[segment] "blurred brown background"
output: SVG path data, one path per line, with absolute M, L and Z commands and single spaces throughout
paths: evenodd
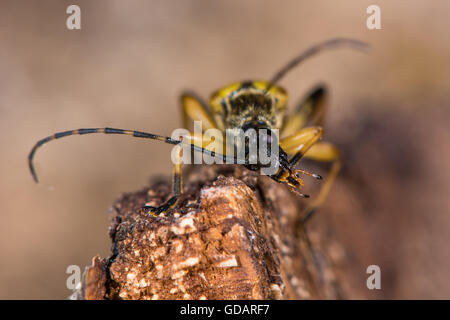
M 195 1 L 4 1 L 0 3 L 0 184 L 2 219 L 0 225 L 0 299 L 26 298 L 45 299 L 67 297 L 71 292 L 65 286 L 67 265 L 88 265 L 96 253 L 105 257 L 109 255 L 108 208 L 121 192 L 139 189 L 155 174 L 170 175 L 170 146 L 115 136 L 74 137 L 49 144 L 38 152 L 36 162 L 41 184 L 34 184 L 27 168 L 26 157 L 34 143 L 44 136 L 67 129 L 108 126 L 135 129 L 169 135 L 180 123 L 178 96 L 182 90 L 190 87 L 206 98 L 214 90 L 233 81 L 255 78 L 266 79 L 287 60 L 311 45 L 329 38 L 345 36 L 367 41 L 372 47 L 370 56 L 344 49 L 320 54 L 283 79 L 282 84 L 290 93 L 291 105 L 319 81 L 329 85 L 331 103 L 325 136 L 344 150 L 345 168 L 322 213 L 337 221 L 338 231 L 355 262 L 355 277 L 365 286 L 365 268 L 370 264 L 379 264 L 382 272 L 382 291 L 366 293 L 369 298 L 450 298 L 449 209 L 450 173 L 449 128 L 450 72 L 449 1 L 263 1 L 259 0 Z M 366 9 L 372 3 L 381 7 L 382 31 L 366 29 Z M 74 3 L 81 7 L 82 30 L 66 29 L 66 7 Z

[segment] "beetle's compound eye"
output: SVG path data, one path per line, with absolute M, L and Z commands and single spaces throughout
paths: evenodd
M 255 127 L 254 122 L 246 122 L 242 127 L 242 131 L 243 129 L 244 133 L 251 129 L 255 129 Z

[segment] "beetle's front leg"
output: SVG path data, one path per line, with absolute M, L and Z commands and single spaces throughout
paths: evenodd
M 173 192 L 173 196 L 160 206 L 156 207 L 148 205 L 145 205 L 142 209 L 144 212 L 149 213 L 156 217 L 160 215 L 161 213 L 165 212 L 176 205 L 177 201 L 182 193 L 182 169 L 181 171 L 182 165 L 182 147 L 179 145 L 174 146 L 175 150 L 175 161 L 173 173 L 173 179 L 172 184 Z
M 308 127 L 300 130 L 294 134 L 281 140 L 280 145 L 281 149 L 288 154 L 295 154 L 287 163 L 286 168 L 280 167 L 278 173 L 270 177 L 274 180 L 281 183 L 285 183 L 292 192 L 302 197 L 308 198 L 310 196 L 303 194 L 298 191 L 298 188 L 304 185 L 303 181 L 300 177 L 301 173 L 312 176 L 321 180 L 321 176 L 307 172 L 307 171 L 299 169 L 293 169 L 296 163 L 311 147 L 315 143 L 319 140 L 323 133 L 323 129 L 320 127 Z
M 289 165 L 293 168 L 303 157 L 319 161 L 334 162 L 329 172 L 327 179 L 320 189 L 319 194 L 313 203 L 308 207 L 302 220 L 304 224 L 324 202 L 330 190 L 332 185 L 336 178 L 341 166 L 339 158 L 339 152 L 335 146 L 328 142 L 319 142 L 319 139 L 322 137 L 323 131 L 321 127 L 309 127 L 300 130 L 294 134 L 281 140 L 279 145 L 289 154 L 294 154 L 289 161 Z M 292 169 L 292 173 L 283 172 L 279 178 L 286 180 L 292 191 L 292 180 L 297 180 L 298 184 L 302 185 L 301 181 L 298 177 L 299 174 L 308 174 L 321 180 L 321 176 L 309 173 L 299 169 Z
M 164 203 L 158 207 L 146 205 L 141 209 L 145 212 L 154 215 L 152 216 L 157 216 L 175 206 L 182 192 L 182 176 L 183 150 L 188 152 L 195 151 L 200 152 L 213 158 L 219 159 L 223 162 L 229 162 L 234 163 L 237 159 L 228 157 L 225 153 L 221 153 L 224 149 L 222 139 L 215 139 L 215 137 L 204 134 L 198 134 L 190 133 L 189 135 L 183 136 L 182 141 L 180 144 L 174 146 L 175 149 L 173 155 L 174 166 L 173 177 L 173 196 Z M 187 147 L 186 151 L 183 147 Z

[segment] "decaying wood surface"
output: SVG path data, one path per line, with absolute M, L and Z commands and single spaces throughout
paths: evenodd
M 308 230 L 313 250 L 309 249 L 297 227 L 306 200 L 298 198 L 281 185 L 268 178 L 235 166 L 218 165 L 214 166 L 195 166 L 186 175 L 185 192 L 175 208 L 157 218 L 138 211 L 144 204 L 159 205 L 170 195 L 170 184 L 166 182 L 156 182 L 149 188 L 124 195 L 112 206 L 112 220 L 109 233 L 112 242 L 112 255 L 108 258 L 94 257 L 92 266 L 86 268 L 81 287 L 72 297 L 79 299 L 329 299 L 350 297 L 349 289 L 341 275 L 345 254 L 343 248 L 322 229 Z

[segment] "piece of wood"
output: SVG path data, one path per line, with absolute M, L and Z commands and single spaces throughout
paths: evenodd
M 305 201 L 292 194 L 283 186 L 266 177 L 237 166 L 216 165 L 212 166 L 195 166 L 186 174 L 188 178 L 183 195 L 175 208 L 156 218 L 138 211 L 144 204 L 159 205 L 170 196 L 170 185 L 164 181 L 138 192 L 125 194 L 112 206 L 112 221 L 109 234 L 112 240 L 112 255 L 105 259 L 95 257 L 92 266 L 86 269 L 81 288 L 72 298 L 82 299 L 315 299 L 346 298 L 345 287 L 338 279 L 343 255 L 329 253 L 343 251 L 339 244 L 315 231 L 311 236 L 312 252 L 297 227 Z

